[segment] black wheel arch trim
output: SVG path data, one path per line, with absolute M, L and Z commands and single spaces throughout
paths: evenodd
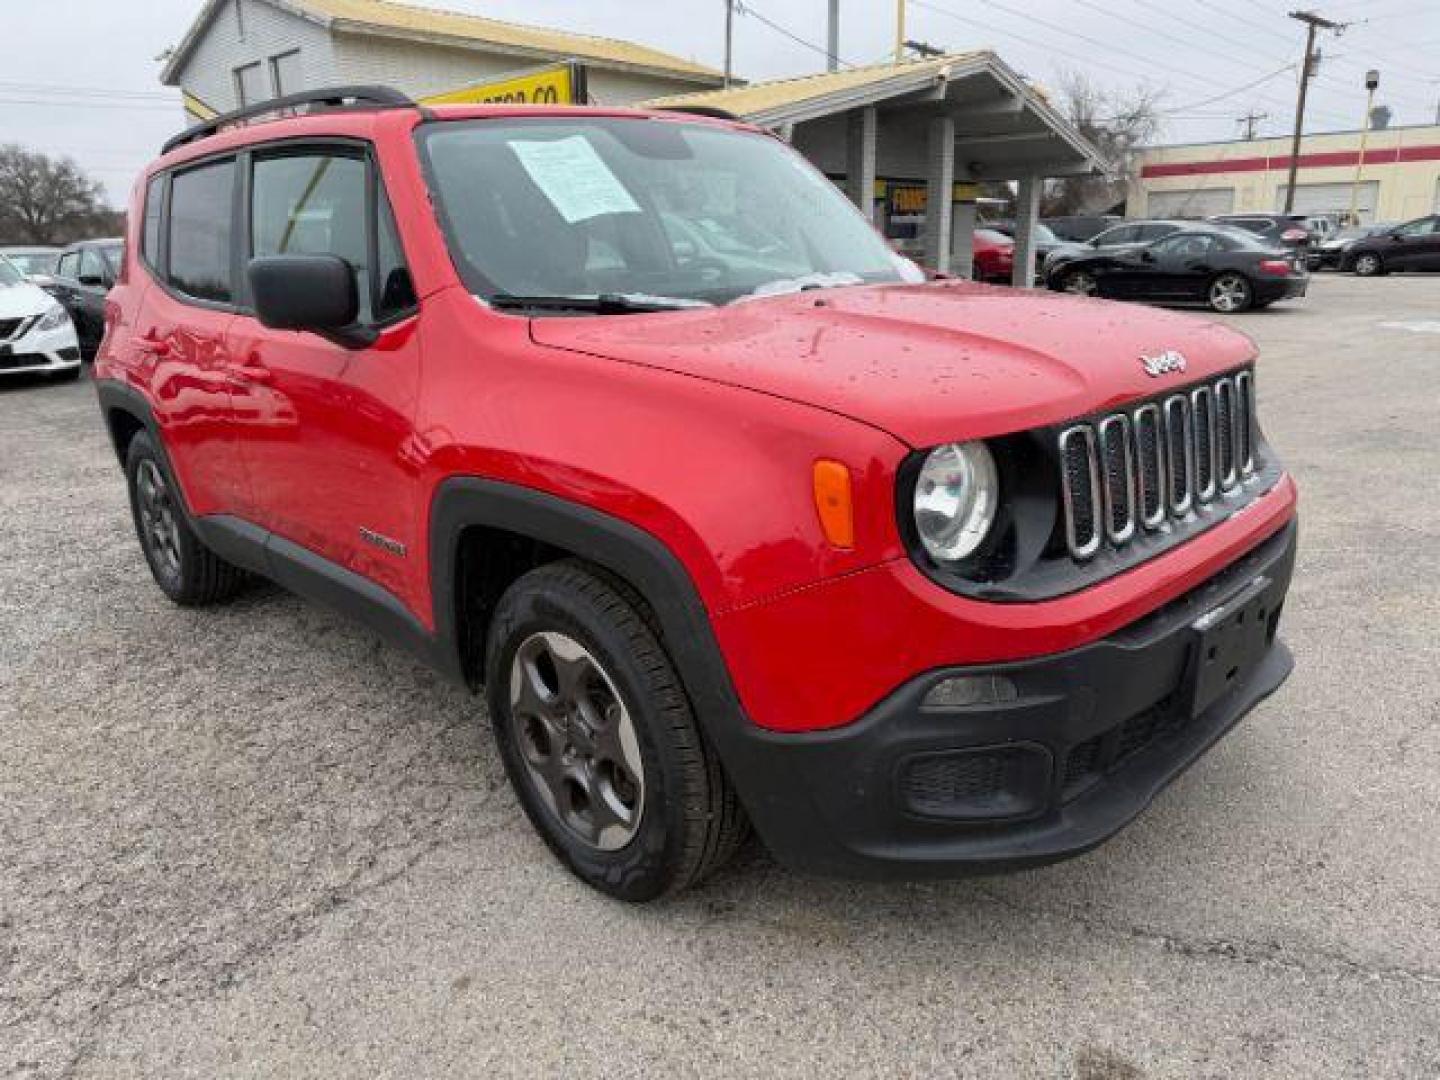
M 467 675 L 460 630 L 461 599 L 457 585 L 461 539 L 467 527 L 499 529 L 540 541 L 586 560 L 626 581 L 649 604 L 706 739 L 713 745 L 762 840 L 776 851 L 819 843 L 814 829 L 795 821 L 790 786 L 766 749 L 772 736 L 750 723 L 736 692 L 707 611 L 687 569 L 664 543 L 642 528 L 608 514 L 532 488 L 478 477 L 460 476 L 441 481 L 432 497 L 429 537 L 435 631 L 431 634 L 400 599 L 369 579 L 247 521 L 229 515 L 194 516 L 181 491 L 182 510 L 204 543 L 222 558 L 353 618 L 415 655 L 455 683 L 476 689 Z M 112 410 L 127 412 L 150 433 L 162 456 L 167 454 L 154 413 L 142 392 L 115 379 L 94 381 L 108 430 Z

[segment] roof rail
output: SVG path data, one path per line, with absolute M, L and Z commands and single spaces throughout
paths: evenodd
M 272 99 L 222 114 L 191 127 L 167 140 L 162 149 L 162 154 L 167 154 L 174 149 L 211 136 L 228 126 L 250 119 L 289 109 L 310 106 L 327 109 L 359 108 L 363 109 L 416 107 L 416 103 L 398 91 L 384 86 L 343 86 L 305 91 Z
M 743 118 L 733 112 L 717 107 L 701 105 L 686 106 L 682 105 L 662 105 L 652 106 L 657 111 L 664 111 L 682 113 L 703 117 L 730 121 L 743 122 Z

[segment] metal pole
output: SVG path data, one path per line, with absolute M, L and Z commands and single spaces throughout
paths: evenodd
M 894 63 L 898 65 L 904 61 L 906 6 L 905 0 L 897 0 L 896 11 L 896 32 L 894 56 Z
M 725 0 L 725 35 L 723 85 L 726 90 L 731 87 L 733 75 L 733 34 L 734 0 Z
M 833 72 L 839 69 L 839 0 L 829 0 L 827 52 L 827 70 Z
M 1357 212 L 1359 192 L 1363 170 L 1372 110 L 1378 79 L 1378 73 L 1371 73 L 1375 78 L 1367 77 L 1367 105 L 1361 132 L 1361 138 L 1358 158 L 1347 219 L 1349 225 L 1358 225 Z
M 1299 154 L 1303 130 L 1304 116 L 1309 83 L 1314 73 L 1315 61 L 1314 48 L 1317 29 L 1323 28 L 1339 32 L 1346 28 L 1344 24 L 1337 23 L 1310 12 L 1295 11 L 1290 13 L 1290 17 L 1307 24 L 1306 50 L 1302 68 L 1291 149 L 1288 183 L 1284 211 L 1289 214 L 1293 209 L 1297 178 Z

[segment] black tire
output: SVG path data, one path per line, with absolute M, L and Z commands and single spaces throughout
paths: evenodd
M 1059 277 L 1059 290 L 1066 293 L 1094 297 L 1099 296 L 1099 282 L 1090 271 L 1082 269 L 1065 270 Z
M 146 432 L 137 433 L 131 440 L 126 455 L 126 473 L 132 516 L 140 544 L 156 583 L 170 600 L 184 606 L 202 606 L 226 600 L 242 589 L 247 579 L 245 573 L 207 549 L 192 530 L 179 490 L 165 460 Z M 158 493 L 153 497 L 147 493 L 158 485 Z
M 1383 259 L 1379 254 L 1370 252 L 1363 252 L 1354 258 L 1351 264 L 1351 268 L 1356 275 L 1363 277 L 1383 276 L 1387 271 Z
M 730 858 L 749 834 L 748 820 L 714 750 L 701 733 L 680 680 L 640 597 L 622 582 L 576 559 L 539 567 L 514 583 L 499 602 L 488 632 L 485 665 L 487 699 L 501 758 L 524 811 L 552 851 L 580 880 L 618 899 L 640 903 L 677 892 L 701 881 Z M 575 800 L 560 806 L 554 781 L 539 774 L 579 766 L 598 776 L 589 753 L 580 765 L 569 737 L 535 718 L 534 705 L 512 699 L 527 696 L 519 688 L 529 670 L 522 649 L 531 650 L 540 638 L 579 644 L 604 681 L 590 683 L 603 695 L 612 691 L 637 744 L 641 775 L 626 785 L 634 801 L 630 831 L 620 826 L 623 844 L 607 850 L 576 828 Z M 580 782 L 569 782 L 582 807 L 591 805 Z M 536 728 L 544 745 L 536 751 Z M 567 740 L 564 749 L 549 740 Z
M 77 366 L 57 373 L 51 376 L 52 380 L 56 382 L 65 383 L 73 382 L 79 379 L 82 372 L 82 367 Z
M 1255 302 L 1255 293 L 1254 286 L 1244 274 L 1234 271 L 1225 271 L 1212 278 L 1206 287 L 1206 301 L 1211 310 L 1225 314 L 1233 314 L 1249 310 Z

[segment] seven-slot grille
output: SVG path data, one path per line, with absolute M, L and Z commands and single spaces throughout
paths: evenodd
M 1129 412 L 1118 412 L 1067 427 L 1058 435 L 1066 544 L 1074 558 L 1089 559 L 1106 542 L 1123 546 L 1140 530 L 1157 530 L 1169 519 L 1179 519 L 1233 490 L 1254 473 L 1254 394 L 1252 373 L 1244 371 L 1140 405 Z

